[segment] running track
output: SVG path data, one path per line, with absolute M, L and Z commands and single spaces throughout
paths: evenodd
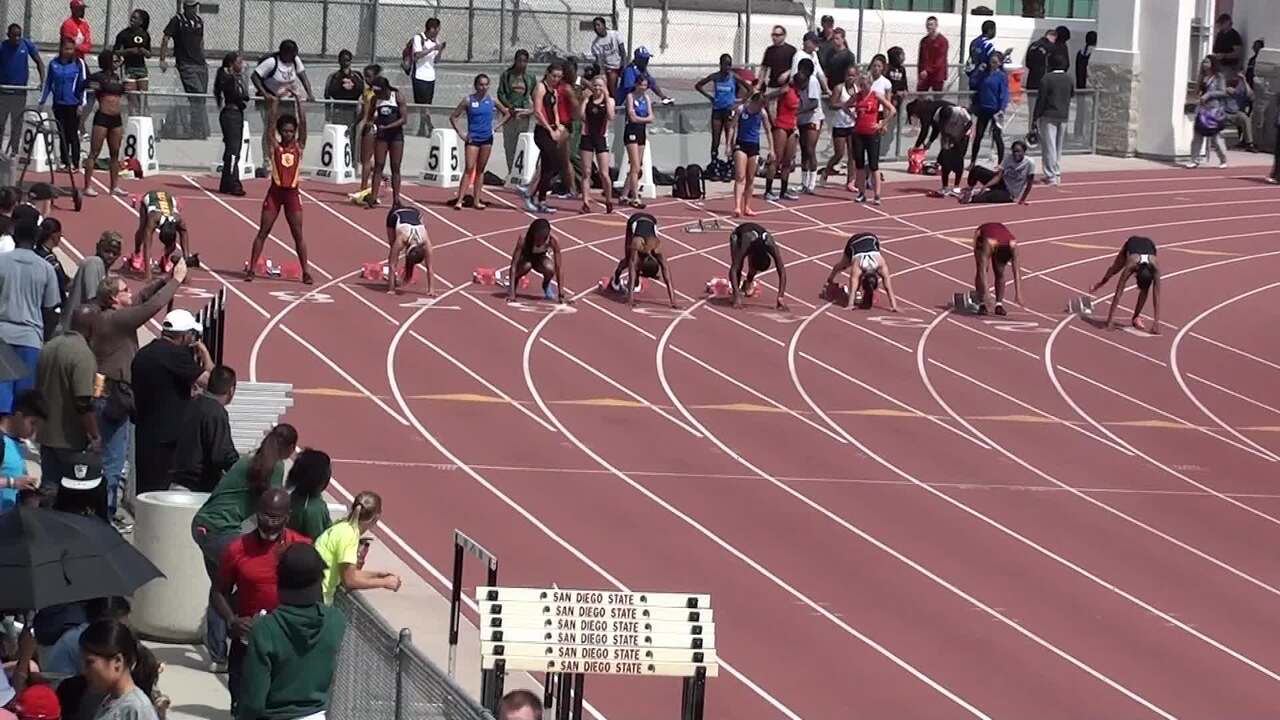
M 709 718 L 1258 717 L 1274 714 L 1280 687 L 1280 571 L 1272 550 L 1280 536 L 1280 492 L 1274 486 L 1280 453 L 1279 229 L 1275 191 L 1255 177 L 1168 171 L 1073 175 L 1062 189 L 1036 188 L 1029 206 L 968 207 L 921 196 L 926 180 L 890 185 L 883 208 L 857 206 L 835 189 L 760 214 L 787 249 L 791 314 L 773 313 L 771 290 L 736 312 L 700 293 L 707 279 L 725 273 L 726 234 L 686 234 L 680 226 L 728 210 L 725 198 L 698 207 L 662 197 L 649 208 L 660 220 L 683 311 L 669 311 L 660 286 L 646 291 L 639 312 L 590 290 L 616 263 L 623 216 L 577 215 L 567 201 L 553 220 L 565 251 L 567 287 L 583 294 L 570 312 L 535 299 L 508 307 L 494 289 L 468 283 L 474 266 L 504 266 L 517 232 L 530 221 L 500 190 L 486 212 L 445 208 L 441 192 L 407 188 L 428 215 L 442 294 L 431 304 L 419 283 L 397 298 L 358 277 L 361 263 L 385 258 L 384 212 L 356 209 L 332 186 L 307 182 L 306 228 L 318 285 L 238 280 L 259 213 L 261 180 L 244 200 L 212 195 L 215 178 L 170 176 L 127 183 L 131 193 L 162 187 L 177 193 L 206 266 L 180 295 L 190 307 L 225 283 L 231 290 L 228 360 L 245 378 L 293 382 L 297 402 L 289 416 L 307 445 L 325 449 L 337 459 L 335 490 L 377 490 L 385 498 L 384 539 L 442 590 L 451 558 L 450 531 L 461 527 L 501 557 L 503 584 L 710 592 L 724 671 L 708 688 Z M 1157 238 L 1164 275 L 1164 333 L 1157 337 L 1098 329 L 1063 312 L 1068 300 L 1096 281 L 1126 236 L 1139 231 Z M 967 237 L 986 219 L 1010 223 L 1022 243 L 1027 306 L 1002 319 L 952 316 L 944 301 L 973 280 Z M 816 299 L 830 262 L 855 228 L 881 234 L 904 311 L 844 311 Z M 592 715 L 617 719 L 674 716 L 680 697 L 676 680 L 591 678 L 586 687 Z M 63 216 L 68 240 L 83 253 L 106 227 L 132 235 L 137 216 L 125 203 L 102 196 Z M 282 220 L 267 255 L 289 259 L 291 242 Z

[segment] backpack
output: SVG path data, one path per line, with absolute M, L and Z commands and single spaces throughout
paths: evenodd
M 685 166 L 679 166 L 674 170 L 672 188 L 672 197 L 682 199 L 687 199 L 685 194 L 686 190 L 686 183 L 687 171 Z
M 683 195 L 684 199 L 695 200 L 704 200 L 706 195 L 705 188 L 705 180 L 703 170 L 701 166 L 695 163 L 685 167 L 684 180 L 684 191 Z
M 1195 119 L 1195 126 L 1197 131 L 1202 135 L 1208 137 L 1215 136 L 1221 132 L 1225 118 L 1225 113 L 1221 107 L 1217 106 L 1207 106 L 1201 108 L 1198 112 Z
M 926 148 L 921 147 L 913 147 L 908 152 L 908 166 L 907 170 L 909 174 L 922 174 L 927 154 Z
M 412 76 L 416 65 L 413 57 L 414 51 L 414 43 L 422 35 L 416 34 L 410 38 L 402 52 L 401 61 L 400 65 L 403 72 L 407 75 Z

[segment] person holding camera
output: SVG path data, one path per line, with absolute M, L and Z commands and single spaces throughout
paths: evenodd
M 169 312 L 164 318 L 160 336 L 138 351 L 132 362 L 132 371 L 137 433 L 135 441 L 137 494 L 168 489 L 179 432 L 185 411 L 193 396 L 193 388 L 205 388 L 214 365 L 211 355 L 201 339 L 201 326 L 189 310 L 177 309 Z

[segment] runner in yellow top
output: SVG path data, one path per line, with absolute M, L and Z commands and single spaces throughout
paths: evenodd
M 177 198 L 167 191 L 157 190 L 145 193 L 140 199 L 138 206 L 139 223 L 135 238 L 135 255 L 141 253 L 143 262 L 142 272 L 147 280 L 151 277 L 150 254 L 150 241 L 152 234 L 157 232 L 164 252 L 161 259 L 162 271 L 166 272 L 173 255 L 180 245 L 183 258 L 190 257 L 188 230 L 179 212 Z
M 361 169 L 361 190 L 348 196 L 355 204 L 363 204 L 370 191 L 371 183 L 372 162 L 375 142 L 373 117 L 374 91 L 371 82 L 382 74 L 382 67 L 377 64 L 366 65 L 363 71 L 365 87 L 361 96 L 360 117 L 357 123 L 356 141 L 359 145 L 359 154 Z

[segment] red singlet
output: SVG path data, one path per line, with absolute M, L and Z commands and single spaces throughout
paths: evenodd
M 880 107 L 879 98 L 874 92 L 868 91 L 865 95 L 856 99 L 853 108 L 856 118 L 854 127 L 857 134 L 862 135 L 874 135 L 878 124 Z
M 795 130 L 797 126 L 797 116 L 800 103 L 799 93 L 794 86 L 788 86 L 787 90 L 778 98 L 774 127 L 786 130 Z
M 272 173 L 272 180 L 273 186 L 283 188 L 298 188 L 300 176 L 300 167 L 303 151 L 301 146 L 296 141 L 287 147 L 277 143 L 273 152 Z
M 978 227 L 978 236 L 998 245 L 1008 245 L 1014 242 L 1014 236 L 1011 232 L 1003 223 L 986 223 Z

